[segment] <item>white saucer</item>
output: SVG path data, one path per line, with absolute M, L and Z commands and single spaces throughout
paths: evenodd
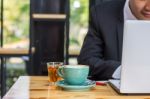
M 59 81 L 55 84 L 60 87 L 61 87 L 65 90 L 70 91 L 88 91 L 89 90 L 96 85 L 96 82 L 95 81 L 87 80 L 84 84 L 80 85 L 70 85 L 66 84 L 64 80 L 60 80 L 62 81 Z

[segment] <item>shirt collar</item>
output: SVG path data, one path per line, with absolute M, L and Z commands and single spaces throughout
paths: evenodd
M 126 0 L 126 2 L 124 8 L 124 20 L 137 20 L 137 18 L 133 15 L 129 6 L 129 0 Z

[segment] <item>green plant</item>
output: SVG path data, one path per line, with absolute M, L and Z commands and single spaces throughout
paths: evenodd
M 15 42 L 20 40 L 23 39 L 27 38 L 29 34 L 29 0 L 23 0 L 25 1 L 17 0 L 4 0 L 4 44 Z
M 88 24 L 88 19 L 89 15 L 88 17 L 89 7 L 88 8 L 89 4 L 89 0 L 70 0 L 70 9 L 71 7 L 70 16 L 70 46 L 74 46 L 78 45 L 80 48 L 83 41 L 83 39 L 84 37 L 81 38 L 81 36 L 85 36 L 83 35 L 88 31 L 84 31 L 87 30 Z M 74 6 L 77 4 L 77 7 Z

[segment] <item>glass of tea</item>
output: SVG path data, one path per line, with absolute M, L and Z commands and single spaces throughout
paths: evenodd
M 50 86 L 51 85 L 55 85 L 55 81 L 56 82 L 62 79 L 57 73 L 58 67 L 63 65 L 63 62 L 47 62 L 48 75 L 49 81 Z

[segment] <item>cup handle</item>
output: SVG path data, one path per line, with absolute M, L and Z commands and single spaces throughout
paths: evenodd
M 63 67 L 65 66 L 60 66 L 57 71 L 57 73 L 60 77 L 64 78 Z

